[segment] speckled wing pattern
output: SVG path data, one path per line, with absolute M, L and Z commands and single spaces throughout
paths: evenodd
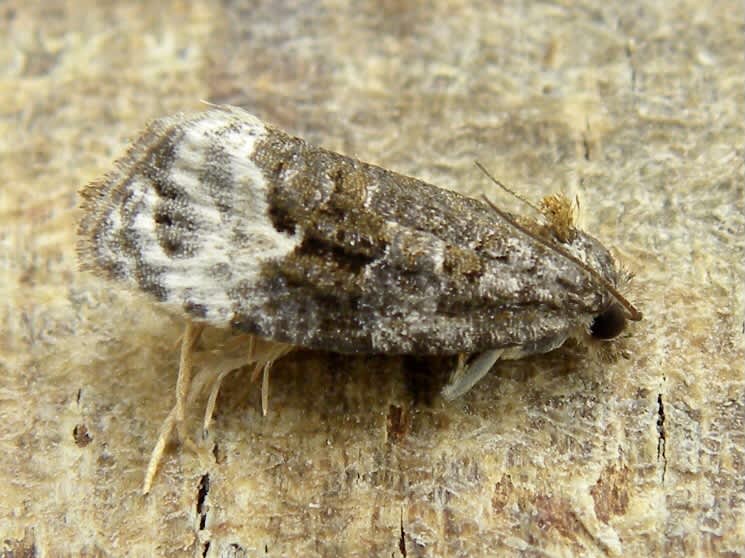
M 485 203 L 306 143 L 234 107 L 215 107 L 200 114 L 162 118 L 152 122 L 111 174 L 85 188 L 78 249 L 84 268 L 151 294 L 165 306 L 198 322 L 232 328 L 298 346 L 346 353 L 431 354 L 473 353 L 498 348 L 513 348 L 525 353 L 549 350 L 577 331 L 587 331 L 594 319 L 615 303 L 596 276 L 616 287 L 620 278 L 613 258 L 597 240 L 579 230 L 560 246 L 596 275 L 551 248 L 548 244 L 518 230 Z M 550 232 L 539 221 L 513 217 L 526 231 L 549 238 Z

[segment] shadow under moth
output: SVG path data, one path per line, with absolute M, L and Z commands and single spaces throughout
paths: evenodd
M 510 214 L 496 206 L 311 145 L 265 123 L 237 107 L 214 106 L 199 114 L 167 116 L 151 123 L 109 174 L 83 188 L 78 253 L 82 268 L 150 295 L 158 302 L 187 321 L 182 341 L 176 404 L 163 425 L 146 474 L 144 492 L 148 491 L 170 435 L 176 427 L 183 441 L 184 406 L 201 390 L 211 385 L 205 427 L 209 421 L 221 379 L 231 371 L 251 363 L 262 378 L 262 404 L 265 410 L 271 364 L 295 347 L 347 353 L 459 355 L 458 364 L 442 394 L 447 400 L 460 396 L 484 376 L 498 359 L 512 359 L 553 350 L 572 337 L 584 341 L 617 337 L 630 320 L 641 320 L 641 313 L 619 293 L 628 278 L 602 243 L 574 226 L 572 205 L 563 194 L 543 198 L 537 220 Z M 193 349 L 205 325 L 247 334 L 224 354 L 200 354 Z M 192 380 L 192 367 L 202 370 Z

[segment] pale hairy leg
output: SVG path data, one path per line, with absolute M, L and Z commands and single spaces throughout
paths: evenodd
M 204 326 L 187 321 L 181 340 L 181 346 L 178 377 L 176 391 L 176 401 L 174 407 L 161 426 L 158 439 L 153 449 L 146 472 L 143 487 L 143 493 L 147 495 L 171 434 L 176 426 L 181 441 L 187 440 L 184 427 L 184 411 L 191 381 L 191 375 L 193 350 L 203 330 Z
M 187 325 L 182 339 L 179 377 L 177 381 L 177 400 L 173 408 L 162 424 L 157 441 L 150 458 L 143 486 L 143 494 L 147 494 L 150 489 L 170 436 L 174 428 L 178 429 L 181 442 L 197 451 L 196 445 L 185 435 L 185 409 L 210 385 L 210 391 L 206 406 L 202 432 L 206 434 L 211 423 L 221 383 L 228 374 L 249 364 L 255 363 L 256 367 L 252 376 L 258 376 L 260 371 L 265 370 L 262 385 L 262 412 L 265 416 L 268 408 L 268 380 L 269 370 L 274 362 L 292 350 L 291 346 L 259 339 L 252 336 L 238 336 L 217 349 L 194 354 L 193 349 L 201 333 L 202 327 Z M 201 370 L 191 379 L 191 370 L 195 364 Z
M 446 400 L 452 400 L 461 396 L 467 392 L 481 379 L 487 374 L 494 364 L 500 357 L 504 351 L 502 348 L 481 353 L 468 365 L 465 364 L 465 355 L 459 355 L 458 365 L 452 374 L 448 384 L 443 388 L 441 393 Z

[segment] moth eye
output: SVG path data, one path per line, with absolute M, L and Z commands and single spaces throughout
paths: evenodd
M 611 339 L 617 336 L 624 330 L 626 323 L 626 319 L 623 310 L 619 304 L 613 304 L 600 314 L 595 317 L 590 329 L 592 337 L 598 339 Z

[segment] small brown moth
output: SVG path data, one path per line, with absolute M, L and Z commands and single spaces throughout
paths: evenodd
M 266 124 L 238 108 L 216 106 L 201 114 L 166 117 L 152 122 L 108 175 L 84 188 L 78 250 L 83 268 L 149 294 L 165 307 L 186 318 L 175 407 L 163 427 L 148 470 L 145 489 L 149 489 L 162 452 L 175 425 L 182 429 L 191 376 L 194 357 L 194 346 L 204 325 L 244 332 L 252 337 L 243 354 L 233 358 L 210 356 L 211 375 L 195 377 L 192 393 L 213 381 L 207 412 L 211 414 L 218 385 L 226 373 L 251 361 L 263 376 L 262 398 L 265 406 L 269 366 L 294 346 L 347 353 L 463 355 L 443 395 L 450 400 L 468 391 L 498 360 L 551 351 L 571 337 L 583 340 L 613 338 L 623 331 L 627 320 L 641 320 L 641 313 L 618 292 L 627 278 L 603 244 L 573 225 L 571 204 L 563 195 L 546 198 L 539 209 L 543 217 L 538 220 L 512 215 L 492 205 L 314 146 Z M 466 365 L 467 355 L 477 355 Z

